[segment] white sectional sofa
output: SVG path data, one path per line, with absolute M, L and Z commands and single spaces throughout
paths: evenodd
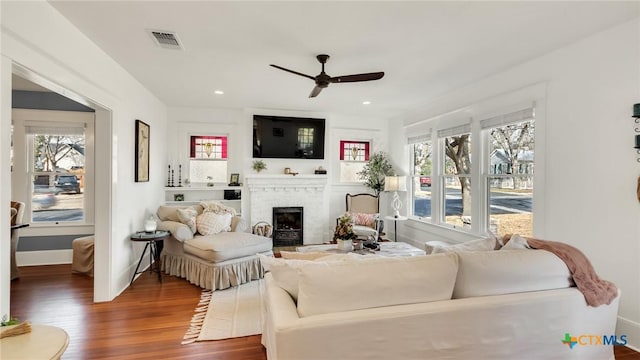
M 266 287 L 265 321 L 263 339 L 269 360 L 318 359 L 536 359 L 614 359 L 612 346 L 578 344 L 572 347 L 562 342 L 567 334 L 576 337 L 582 335 L 610 336 L 615 334 L 619 294 L 610 304 L 597 307 L 588 307 L 582 294 L 574 285 L 566 265 L 553 254 L 540 250 L 502 250 L 494 251 L 449 253 L 405 258 L 375 258 L 352 261 L 332 262 L 319 260 L 304 262 L 296 261 L 294 266 L 285 264 L 265 275 Z M 288 267 L 294 270 L 283 276 L 283 270 Z

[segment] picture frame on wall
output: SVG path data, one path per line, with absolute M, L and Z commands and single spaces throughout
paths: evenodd
M 149 154 L 150 150 L 150 126 L 141 120 L 136 120 L 135 123 L 135 182 L 149 182 L 149 166 L 150 158 Z

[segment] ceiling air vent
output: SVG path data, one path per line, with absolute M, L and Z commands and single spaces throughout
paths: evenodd
M 176 34 L 172 32 L 168 31 L 156 30 L 147 30 L 153 38 L 156 44 L 157 45 L 164 48 L 175 49 L 183 49 Z

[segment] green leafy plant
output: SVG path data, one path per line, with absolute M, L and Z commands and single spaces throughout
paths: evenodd
M 351 216 L 348 214 L 344 214 L 338 219 L 338 223 L 334 232 L 333 240 L 353 240 L 357 238 L 357 235 L 353 231 L 353 224 Z
M 260 172 L 266 169 L 266 164 L 261 160 L 254 160 L 252 164 L 252 166 L 253 170 L 259 173 Z
M 364 185 L 374 190 L 376 196 L 384 189 L 385 181 L 385 176 L 393 176 L 395 173 L 386 153 L 382 152 L 377 152 L 370 156 L 369 162 L 364 167 L 361 171 L 357 173 L 360 179 L 364 181 Z
M 6 314 L 2 317 L 2 321 L 0 323 L 0 327 L 8 326 L 12 325 L 16 325 L 20 323 L 20 321 L 16 318 L 12 318 L 8 320 L 7 321 L 8 317 Z

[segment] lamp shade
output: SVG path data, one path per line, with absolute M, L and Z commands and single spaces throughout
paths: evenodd
M 384 191 L 407 191 L 406 182 L 406 176 L 386 176 L 385 179 L 385 184 Z

